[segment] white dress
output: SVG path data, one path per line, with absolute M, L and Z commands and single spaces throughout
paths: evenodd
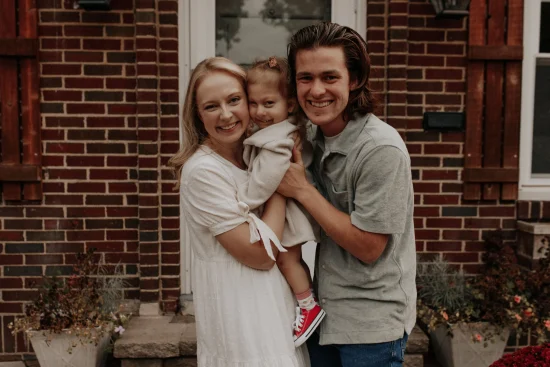
M 237 185 L 248 180 L 247 170 L 241 170 L 203 145 L 183 166 L 181 197 L 185 230 L 189 231 L 194 258 L 193 277 L 194 302 L 197 328 L 197 358 L 199 367 L 308 367 L 309 363 L 306 347 L 294 348 L 292 326 L 295 315 L 295 301 L 288 284 L 276 266 L 268 271 L 255 270 L 240 263 L 229 254 L 214 237 L 230 230 L 245 222 L 249 223 L 252 239 L 258 239 L 258 220 L 248 209 L 247 205 L 237 200 Z

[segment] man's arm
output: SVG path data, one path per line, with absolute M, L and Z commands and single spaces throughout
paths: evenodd
M 337 209 L 322 196 L 313 185 L 308 182 L 305 175 L 305 169 L 302 160 L 300 151 L 295 148 L 293 154 L 295 163 L 291 164 L 278 189 L 278 192 L 285 196 L 290 197 L 300 202 L 319 224 L 329 237 L 330 237 L 340 246 L 360 260 L 366 263 L 373 263 L 380 257 L 386 246 L 389 236 L 388 234 L 379 234 L 361 230 L 352 224 L 350 215 L 342 212 Z

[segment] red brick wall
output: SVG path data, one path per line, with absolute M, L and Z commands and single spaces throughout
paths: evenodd
M 529 221 L 533 222 L 542 221 L 550 221 L 550 201 L 518 201 L 518 212 L 517 214 L 518 220 Z
M 464 159 L 464 133 L 445 133 L 422 130 L 422 114 L 427 111 L 465 111 L 466 73 L 467 18 L 457 20 L 449 19 L 436 19 L 433 8 L 428 0 L 368 0 L 367 33 L 368 46 L 373 62 L 373 83 L 385 105 L 379 112 L 385 120 L 400 131 L 406 142 L 411 156 L 415 194 L 415 219 L 417 246 L 421 259 L 428 259 L 442 255 L 449 261 L 458 265 L 468 272 L 475 272 L 481 261 L 483 233 L 499 228 L 505 229 L 511 238 L 515 235 L 516 203 L 497 201 L 464 201 L 462 193 L 462 178 Z
M 44 179 L 44 199 L 40 202 L 0 202 L 0 334 L 0 361 L 20 358 L 18 354 L 28 352 L 22 338 L 14 339 L 7 327 L 14 315 L 22 311 L 22 304 L 35 294 L 30 283 L 43 275 L 70 272 L 76 253 L 95 246 L 105 264 L 112 269 L 120 261 L 128 283 L 127 296 L 145 301 L 164 300 L 163 305 L 171 309 L 179 292 L 179 239 L 178 196 L 172 189 L 173 182 L 169 172 L 164 166 L 167 160 L 178 148 L 177 0 L 114 0 L 111 12 L 92 12 L 74 8 L 75 0 L 37 0 L 39 15 L 41 109 Z

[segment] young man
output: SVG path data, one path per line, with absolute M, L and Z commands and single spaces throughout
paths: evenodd
M 416 261 L 413 219 L 413 194 L 409 156 L 405 145 L 397 131 L 373 115 L 373 97 L 368 85 L 370 64 L 365 41 L 352 29 L 332 23 L 320 23 L 299 30 L 292 38 L 288 48 L 288 58 L 291 69 L 291 80 L 296 90 L 301 111 L 311 122 L 308 137 L 314 145 L 314 159 L 311 168 L 318 190 L 306 180 L 300 152 L 295 149 L 294 160 L 279 188 L 279 192 L 300 202 L 322 227 L 321 241 L 318 247 L 315 271 L 317 295 L 327 315 L 320 327 L 319 335 L 314 335 L 307 341 L 313 367 L 363 367 L 402 366 L 407 339 L 416 321 L 416 290 L 415 283 Z

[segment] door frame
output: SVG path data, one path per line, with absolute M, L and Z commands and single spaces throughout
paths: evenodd
M 201 60 L 215 55 L 215 0 L 178 0 L 178 35 L 179 51 L 178 55 L 179 73 L 179 111 L 182 111 L 189 78 L 192 70 Z M 367 0 L 332 0 L 331 18 L 333 22 L 351 27 L 366 39 Z M 188 294 L 192 293 L 191 280 L 192 255 L 190 246 L 185 246 L 184 243 L 188 243 L 187 234 L 184 228 L 184 222 L 180 203 L 180 281 L 182 294 Z M 179 129 L 180 142 L 184 141 L 182 137 L 183 131 Z

